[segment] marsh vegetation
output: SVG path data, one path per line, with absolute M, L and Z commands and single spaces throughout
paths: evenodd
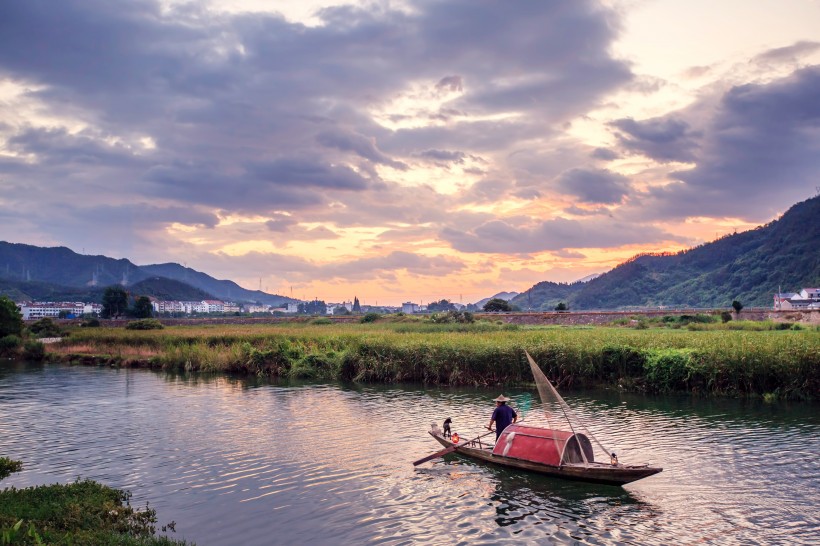
M 335 324 L 328 320 L 260 325 L 171 326 L 160 330 L 128 330 L 120 328 L 78 328 L 48 351 L 51 358 L 68 362 L 148 367 L 167 370 L 235 373 L 310 379 L 392 383 L 405 381 L 444 385 L 516 385 L 531 381 L 522 350 L 528 350 L 560 388 L 614 386 L 627 390 L 649 392 L 685 392 L 727 395 L 766 395 L 777 398 L 806 399 L 816 397 L 820 383 L 820 335 L 816 327 L 780 331 L 776 325 L 761 323 L 746 327 L 741 320 L 730 323 L 697 321 L 669 324 L 626 323 L 628 327 L 527 327 L 487 321 L 442 323 L 405 317 L 393 322 L 375 320 L 364 323 Z

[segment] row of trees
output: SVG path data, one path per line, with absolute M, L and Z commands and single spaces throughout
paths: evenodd
M 145 296 L 140 296 L 133 300 L 133 305 L 128 305 L 132 302 L 130 296 L 124 288 L 119 286 L 112 286 L 105 289 L 102 300 L 102 309 L 101 314 L 102 318 L 119 318 L 123 317 L 146 318 L 152 317 L 153 313 L 153 307 L 149 298 Z
M 498 298 L 494 298 L 485 303 L 482 309 L 486 312 L 509 312 L 518 311 L 519 309 L 505 300 Z M 565 303 L 561 302 L 553 308 L 557 311 L 568 311 L 569 309 Z

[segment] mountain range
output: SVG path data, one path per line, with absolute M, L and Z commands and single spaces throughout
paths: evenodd
M 749 231 L 732 234 L 694 248 L 672 254 L 668 253 L 639 255 L 588 282 L 562 283 L 540 282 L 512 299 L 510 303 L 524 310 L 552 310 L 560 302 L 566 303 L 571 310 L 618 309 L 633 307 L 729 307 L 734 299 L 746 306 L 771 307 L 774 293 L 780 291 L 795 292 L 805 287 L 820 286 L 820 195 L 793 206 L 777 220 Z
M 729 307 L 734 299 L 746 306 L 771 306 L 773 293 L 820 286 L 820 195 L 793 206 L 777 220 L 746 232 L 736 233 L 682 252 L 639 255 L 599 276 L 570 283 L 539 282 L 522 293 L 504 292 L 495 295 L 524 310 L 553 310 L 560 301 L 567 304 L 571 310 L 620 309 L 635 307 Z M 0 241 L 0 292 L 16 300 L 100 301 L 104 288 L 116 284 L 128 287 L 132 294 L 179 300 L 219 299 L 241 303 L 256 302 L 277 306 L 296 300 L 284 296 L 246 289 L 229 280 L 219 280 L 199 271 L 174 263 L 137 266 L 129 260 L 79 254 L 65 247 L 46 248 Z
M 276 306 L 296 300 L 287 297 L 255 290 L 248 290 L 229 280 L 218 280 L 204 273 L 173 263 L 138 266 L 126 259 L 115 259 L 100 255 L 89 255 L 79 254 L 65 247 L 46 248 L 0 241 L 0 292 L 16 300 L 77 301 L 100 301 L 105 287 L 113 285 L 125 285 L 132 294 L 153 296 L 163 299 L 186 300 L 217 299 L 238 302 L 256 302 Z

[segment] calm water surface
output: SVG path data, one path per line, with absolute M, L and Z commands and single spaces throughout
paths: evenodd
M 284 383 L 217 377 L 166 375 L 145 371 L 29 365 L 0 362 L 0 454 L 24 461 L 25 470 L 4 480 L 1 485 L 22 487 L 88 477 L 133 492 L 132 504 L 152 503 L 161 524 L 176 521 L 176 536 L 204 545 L 239 544 L 534 544 L 557 543 L 614 544 L 820 544 L 820 418 L 817 405 L 634 396 L 601 391 L 564 394 L 579 414 L 587 416 L 597 437 L 617 451 L 622 462 L 647 462 L 664 467 L 663 473 L 621 488 L 562 481 L 475 464 L 454 454 L 414 469 L 411 461 L 440 448 L 426 433 L 431 422 L 453 417 L 455 430 L 467 437 L 479 434 L 489 418 L 497 390 Z

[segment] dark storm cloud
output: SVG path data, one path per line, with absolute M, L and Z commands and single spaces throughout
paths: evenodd
M 622 147 L 632 152 L 637 152 L 659 161 L 670 161 L 691 162 L 696 157 L 698 133 L 692 131 L 688 123 L 682 120 L 670 117 L 638 121 L 630 118 L 613 121 L 610 125 L 620 130 L 615 134 Z
M 763 221 L 797 201 L 810 197 L 815 190 L 820 170 L 820 81 L 820 67 L 814 66 L 796 72 L 788 77 L 765 84 L 751 84 L 734 87 L 723 95 L 714 114 L 704 125 L 702 140 L 695 157 L 696 168 L 671 175 L 677 182 L 653 190 L 642 204 L 647 213 L 676 218 L 691 216 L 734 216 L 753 221 Z
M 505 221 L 493 220 L 480 225 L 467 232 L 445 227 L 440 236 L 455 248 L 463 252 L 504 253 L 533 253 L 575 248 L 610 248 L 631 244 L 672 240 L 676 238 L 650 225 L 616 221 L 608 219 L 591 219 L 583 222 L 558 218 L 535 225 L 516 226 Z
M 576 197 L 583 202 L 595 204 L 615 204 L 621 202 L 629 192 L 629 179 L 622 175 L 607 170 L 574 168 L 563 173 L 557 178 L 557 187 L 562 193 Z

